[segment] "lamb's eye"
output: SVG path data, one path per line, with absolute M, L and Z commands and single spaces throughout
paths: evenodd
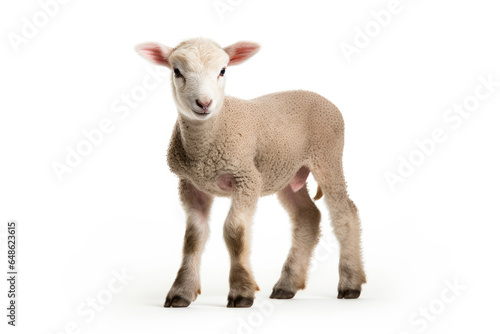
M 174 68 L 174 73 L 175 77 L 179 78 L 183 76 L 182 75 L 180 71 L 178 70 L 180 69 Z
M 224 67 L 220 72 L 220 76 L 224 76 L 225 72 L 226 69 Z

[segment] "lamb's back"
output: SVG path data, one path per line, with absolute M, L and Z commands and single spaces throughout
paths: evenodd
M 264 184 L 269 187 L 268 192 L 274 191 L 289 182 L 301 166 L 308 164 L 311 156 L 318 147 L 325 147 L 338 140 L 343 133 L 343 122 L 339 111 L 333 104 L 325 98 L 315 93 L 306 91 L 286 91 L 263 96 L 250 100 L 244 100 L 232 97 L 226 97 L 224 112 L 227 117 L 226 123 L 232 124 L 228 128 L 242 136 L 245 141 L 245 147 L 241 149 L 253 151 L 254 163 L 265 178 Z

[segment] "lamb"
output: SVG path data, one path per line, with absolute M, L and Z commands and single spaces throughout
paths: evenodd
M 338 298 L 353 299 L 360 295 L 362 284 L 366 282 L 362 259 L 360 240 L 360 223 L 356 206 L 348 196 L 342 165 L 344 138 L 344 125 L 342 116 L 336 106 L 320 95 L 306 91 L 289 91 L 276 93 L 249 100 L 224 95 L 227 67 L 242 63 L 257 53 L 259 45 L 249 42 L 239 42 L 224 48 L 209 39 L 197 38 L 184 41 L 174 48 L 157 43 L 144 43 L 136 46 L 136 52 L 155 64 L 169 67 L 172 71 L 173 94 L 178 113 L 168 152 L 168 166 L 179 178 L 179 195 L 187 216 L 182 263 L 175 280 L 166 298 L 164 307 L 188 307 L 201 292 L 199 271 L 201 255 L 209 233 L 208 218 L 214 196 L 232 197 L 231 208 L 225 221 L 223 235 L 229 252 L 231 264 L 229 279 L 230 286 L 227 307 L 251 307 L 258 289 L 249 264 L 250 227 L 259 197 L 276 193 L 279 200 L 289 214 L 293 225 L 292 245 L 278 281 L 269 298 L 292 299 L 299 289 L 305 289 L 309 262 L 320 235 L 320 212 L 310 197 L 305 186 L 308 175 L 312 173 L 318 184 L 318 192 L 314 199 L 318 199 L 324 194 L 340 249 Z

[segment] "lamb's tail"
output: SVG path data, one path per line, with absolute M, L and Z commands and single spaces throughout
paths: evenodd
M 317 191 L 317 192 L 313 199 L 315 200 L 319 200 L 323 195 L 322 189 L 321 189 L 319 185 L 318 184 Z

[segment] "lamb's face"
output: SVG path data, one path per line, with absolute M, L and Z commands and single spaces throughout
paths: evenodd
M 182 45 L 174 50 L 169 58 L 172 70 L 172 80 L 173 96 L 179 112 L 184 116 L 188 118 L 202 120 L 207 119 L 218 112 L 222 107 L 224 100 L 225 72 L 230 60 L 228 55 L 224 50 L 213 43 L 206 43 L 184 46 Z
M 172 83 L 174 99 L 178 110 L 181 115 L 190 119 L 204 120 L 209 118 L 221 110 L 224 100 L 225 73 L 227 66 L 239 64 L 254 55 L 259 49 L 258 44 L 247 42 L 239 42 L 223 49 L 213 41 L 201 38 L 183 41 L 175 48 L 171 48 L 158 43 L 143 43 L 136 46 L 136 51 L 147 59 L 157 64 L 172 68 Z

